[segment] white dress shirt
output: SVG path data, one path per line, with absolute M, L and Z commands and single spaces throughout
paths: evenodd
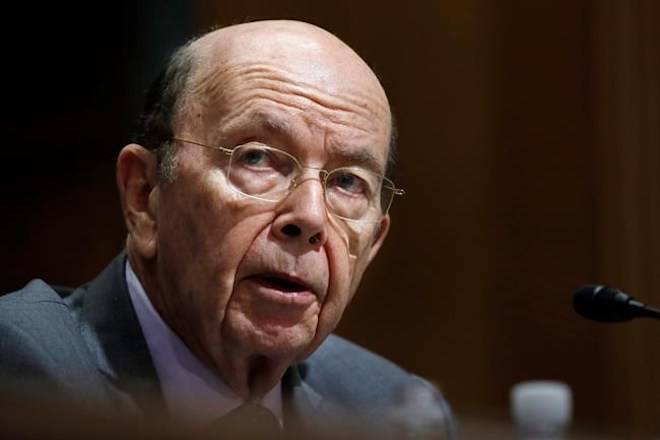
M 244 402 L 209 368 L 196 357 L 162 319 L 151 303 L 143 287 L 127 260 L 125 274 L 129 293 L 160 381 L 164 399 L 169 411 L 179 420 L 201 425 L 212 422 Z M 267 408 L 282 422 L 282 407 L 281 386 L 279 382 L 276 387 L 268 393 L 260 403 Z

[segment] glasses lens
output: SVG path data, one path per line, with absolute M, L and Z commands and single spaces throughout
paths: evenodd
M 383 180 L 381 176 L 360 168 L 339 168 L 328 174 L 325 185 L 327 202 L 330 210 L 337 215 L 344 218 L 356 220 L 372 221 L 376 222 L 382 217 L 389 206 L 392 195 L 391 190 L 383 186 Z
M 286 153 L 259 143 L 249 143 L 235 148 L 232 152 L 228 174 L 229 180 L 239 192 L 262 199 L 276 201 L 282 199 L 288 191 L 292 180 L 296 176 L 297 165 L 294 159 Z

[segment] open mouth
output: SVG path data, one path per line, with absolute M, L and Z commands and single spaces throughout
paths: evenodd
M 274 275 L 266 275 L 257 277 L 254 279 L 265 287 L 289 293 L 306 291 L 310 290 L 307 286 L 294 280 Z

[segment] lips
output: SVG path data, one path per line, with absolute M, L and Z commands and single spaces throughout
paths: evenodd
M 307 291 L 311 291 L 313 289 L 303 281 L 297 278 L 282 274 L 267 274 L 263 275 L 252 276 L 254 280 L 268 288 L 283 291 L 281 292 L 291 293 Z
M 259 294 L 259 298 L 267 303 L 273 303 L 290 306 L 302 306 L 306 307 L 317 301 L 317 292 L 311 283 L 292 275 L 284 273 L 276 273 L 269 272 L 255 274 L 247 277 L 246 281 L 255 288 L 254 292 Z

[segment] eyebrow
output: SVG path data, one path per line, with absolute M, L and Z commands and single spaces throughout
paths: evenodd
M 359 148 L 360 149 L 346 150 L 334 150 L 331 154 L 341 157 L 342 162 L 348 163 L 352 165 L 357 165 L 368 169 L 378 174 L 382 174 L 383 172 L 381 165 L 375 155 L 365 149 Z

